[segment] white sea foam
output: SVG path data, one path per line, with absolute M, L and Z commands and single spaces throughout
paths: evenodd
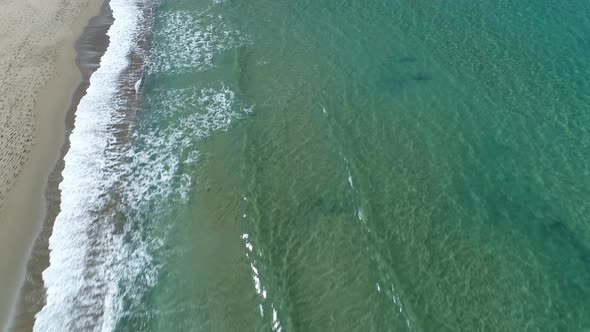
M 143 313 L 125 313 L 123 298 L 127 301 L 127 307 L 141 308 L 142 300 L 140 286 L 147 288 L 153 287 L 157 280 L 158 269 L 149 253 L 163 246 L 161 238 L 165 230 L 158 229 L 159 236 L 144 238 L 134 227 L 141 220 L 155 218 L 150 214 L 150 205 L 164 203 L 168 201 L 186 202 L 193 185 L 191 175 L 182 169 L 184 165 L 197 163 L 199 155 L 195 145 L 198 141 L 214 132 L 228 129 L 233 122 L 251 112 L 252 107 L 247 107 L 238 102 L 235 93 L 223 85 L 217 88 L 199 88 L 154 91 L 145 96 L 147 106 L 159 110 L 153 114 L 146 114 L 143 120 L 138 123 L 130 146 L 115 153 L 108 148 L 114 139 L 108 128 L 118 121 L 116 113 L 110 114 L 110 120 L 106 117 L 95 127 L 87 126 L 101 135 L 95 137 L 79 128 L 80 144 L 71 144 L 76 147 L 67 154 L 63 185 L 64 204 L 74 199 L 80 206 L 62 205 L 62 212 L 55 225 L 63 226 L 52 237 L 52 258 L 51 265 L 44 275 L 51 292 L 62 295 L 47 304 L 39 316 L 37 325 L 41 331 L 50 326 L 52 331 L 82 328 L 89 330 L 88 325 L 83 325 L 86 315 L 91 322 L 91 316 L 99 317 L 100 324 L 91 326 L 90 330 L 112 330 L 122 315 L 131 314 L 137 316 Z M 63 246 L 69 242 L 77 245 L 68 253 L 77 259 L 55 264 L 54 257 L 61 257 Z M 114 187 L 123 188 L 118 194 L 118 202 L 121 206 L 100 210 L 109 203 L 108 191 Z M 84 165 L 99 160 L 98 166 L 81 176 L 73 172 L 80 169 L 69 165 Z M 119 210 L 124 210 L 126 221 L 122 231 L 117 232 L 115 214 Z M 60 278 L 75 278 L 80 286 L 64 291 Z M 91 137 L 94 142 L 104 142 L 92 149 L 84 149 L 82 138 Z M 83 196 L 74 190 L 81 179 L 89 181 L 82 190 L 91 189 Z M 75 234 L 66 224 L 76 223 Z M 101 210 L 100 221 L 91 213 Z M 88 121 L 82 112 L 76 123 L 83 120 Z M 91 267 L 87 265 L 94 260 L 99 262 Z M 71 297 L 63 297 L 68 291 L 73 292 Z M 90 296 L 72 297 L 87 292 Z M 55 321 L 56 313 L 64 316 Z M 82 300 L 85 307 L 78 306 Z
M 47 293 L 47 303 L 36 316 L 34 331 L 105 330 L 111 330 L 112 317 L 117 314 L 116 295 L 117 268 L 123 248 L 121 236 L 117 234 L 111 221 L 114 216 L 107 213 L 98 217 L 97 213 L 110 202 L 105 192 L 117 182 L 121 173 L 118 166 L 114 132 L 112 126 L 124 120 L 117 110 L 118 79 L 128 65 L 127 57 L 138 32 L 140 10 L 135 2 L 126 0 L 110 0 L 114 21 L 108 32 L 110 44 L 101 61 L 101 67 L 92 75 L 87 93 L 81 100 L 76 113 L 75 128 L 70 136 L 70 148 L 66 156 L 62 182 L 59 186 L 61 193 L 60 212 L 56 219 L 49 242 L 50 256 L 50 265 L 42 274 Z
M 190 71 L 200 71 L 212 67 L 214 56 L 221 51 L 231 49 L 245 44 L 248 40 L 238 30 L 229 26 L 224 22 L 223 18 L 212 13 L 211 8 L 198 15 L 187 11 L 175 11 L 161 15 L 162 27 L 155 36 L 156 52 L 152 57 L 152 62 L 149 67 L 151 72 L 157 72 L 174 73 Z
M 195 143 L 215 132 L 227 130 L 235 120 L 242 118 L 252 109 L 238 102 L 235 92 L 222 85 L 216 88 L 163 89 L 159 91 L 153 91 L 146 97 L 146 105 L 158 111 L 153 114 L 148 114 L 134 136 L 134 146 L 126 156 L 129 172 L 136 175 L 127 185 L 126 195 L 130 197 L 128 203 L 135 211 L 144 209 L 139 204 L 164 200 L 172 194 L 177 199 L 186 201 L 193 186 L 191 175 L 182 171 L 184 166 L 196 163 L 199 157 Z M 132 199 L 135 197 L 144 197 L 143 200 Z M 144 184 L 155 184 L 148 187 Z
M 251 237 L 245 232 L 241 237 L 247 250 L 246 255 L 250 261 L 250 265 L 252 272 L 252 277 L 255 291 L 260 299 L 259 307 L 260 315 L 264 319 L 265 306 L 272 312 L 272 320 L 271 331 L 279 332 L 283 330 L 279 317 L 279 315 L 274 303 L 272 301 L 268 296 L 268 292 L 266 288 L 263 284 L 261 274 L 256 266 L 259 262 L 253 257 L 258 256 L 259 260 L 263 257 L 261 251 L 254 251 L 254 244 L 248 239 Z M 247 201 L 246 196 L 243 201 Z
M 132 127 L 133 135 L 123 142 L 117 139 L 116 126 L 127 121 L 121 109 L 123 102 L 119 97 L 119 83 L 128 65 L 128 57 L 141 30 L 142 12 L 135 0 L 110 0 L 115 20 L 109 31 L 110 45 L 101 60 L 101 67 L 92 75 L 87 93 L 81 100 L 76 113 L 75 128 L 70 136 L 70 148 L 66 156 L 61 189 L 61 205 L 49 243 L 51 265 L 42 273 L 47 293 L 47 303 L 36 316 L 34 331 L 113 331 L 122 317 L 147 315 L 141 310 L 128 312 L 127 308 L 141 308 L 143 301 L 143 291 L 157 284 L 159 266 L 153 261 L 151 253 L 163 247 L 165 229 L 150 230 L 149 220 L 155 218 L 149 208 L 161 202 L 186 202 L 193 186 L 190 168 L 200 159 L 195 143 L 214 132 L 228 129 L 234 121 L 252 112 L 252 108 L 241 104 L 233 91 L 224 85 L 171 90 L 167 89 L 152 91 L 144 97 L 146 105 L 157 112 L 142 114 L 143 119 Z M 229 47 L 237 40 L 231 32 L 224 33 L 222 28 L 206 27 L 201 34 L 198 26 L 187 26 L 184 20 L 186 13 L 171 14 L 165 34 L 174 33 L 179 37 L 164 46 L 166 53 L 153 53 L 156 72 L 160 70 L 181 71 L 209 66 L 214 52 Z M 187 33 L 196 37 L 186 43 L 181 41 Z M 138 93 L 144 76 L 134 85 Z M 187 56 L 191 52 L 199 53 L 197 57 Z M 145 236 L 154 233 L 159 236 Z

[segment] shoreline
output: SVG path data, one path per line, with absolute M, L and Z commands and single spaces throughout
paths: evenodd
M 55 183 L 59 207 L 53 209 L 53 216 L 49 215 L 46 227 L 36 247 L 39 251 L 30 262 L 34 268 L 26 279 L 33 281 L 36 272 L 37 286 L 32 281 L 28 294 L 43 293 L 42 301 L 37 300 L 37 307 L 28 314 L 35 330 L 94 329 L 102 329 L 115 322 L 118 312 L 111 312 L 116 304 L 108 301 L 117 284 L 112 281 L 121 275 L 110 263 L 114 258 L 110 255 L 104 256 L 109 250 L 120 251 L 125 249 L 111 235 L 117 230 L 108 221 L 95 215 L 102 212 L 106 202 L 100 183 L 110 185 L 122 172 L 117 166 L 118 160 L 125 155 L 139 96 L 136 85 L 142 74 L 143 69 L 145 30 L 151 8 L 149 3 L 121 0 L 109 0 L 106 9 L 87 28 L 77 44 L 78 64 L 89 79 L 89 84 L 80 88 L 82 92 L 81 98 L 68 118 L 71 126 L 61 164 L 57 166 Z M 102 245 L 113 246 L 105 252 Z M 22 299 L 27 300 L 26 290 Z M 113 203 L 118 202 L 115 193 Z
M 49 265 L 49 238 L 52 232 L 54 222 L 60 210 L 61 197 L 59 186 L 62 180 L 62 172 L 64 168 L 64 158 L 69 148 L 69 136 L 74 127 L 75 115 L 78 105 L 90 84 L 90 77 L 99 68 L 101 58 L 108 46 L 109 40 L 106 32 L 114 21 L 108 0 L 101 0 L 103 3 L 98 14 L 90 19 L 82 33 L 76 41 L 75 46 L 76 57 L 75 64 L 82 75 L 82 79 L 75 91 L 65 118 L 65 140 L 60 150 L 59 158 L 48 178 L 45 194 L 45 200 L 46 208 L 41 231 L 36 240 L 27 265 L 25 282 L 21 289 L 15 314 L 13 316 L 11 329 L 20 329 L 23 325 L 27 331 L 33 328 L 35 314 L 40 311 L 45 303 L 46 291 L 41 274 Z
M 40 87 L 37 95 L 31 95 L 31 102 L 35 104 L 30 110 L 34 117 L 30 124 L 34 137 L 26 136 L 31 148 L 21 155 L 21 168 L 17 170 L 13 184 L 4 197 L 3 208 L 0 212 L 0 251 L 6 254 L 0 254 L 0 276 L 3 281 L 0 285 L 0 330 L 19 331 L 31 331 L 34 320 L 34 307 L 27 308 L 33 301 L 42 306 L 45 292 L 40 274 L 44 268 L 40 269 L 43 260 L 39 250 L 39 245 L 48 226 L 46 221 L 57 214 L 55 196 L 57 192 L 57 206 L 59 210 L 59 193 L 57 180 L 61 175 L 58 169 L 63 163 L 64 148 L 67 142 L 67 135 L 73 124 L 73 114 L 80 99 L 85 93 L 84 83 L 88 71 L 97 68 L 83 68 L 82 63 L 78 62 L 81 57 L 79 42 L 90 24 L 90 20 L 100 14 L 106 2 L 102 0 L 83 0 L 65 7 L 68 13 L 56 11 L 56 17 L 49 17 L 48 22 L 52 22 L 56 32 L 49 29 L 32 48 L 38 47 L 44 51 L 49 48 L 49 65 L 52 69 L 44 82 L 36 82 Z M 45 6 L 62 5 L 67 1 L 55 1 Z M 35 13 L 43 14 L 43 9 L 36 8 Z M 44 254 L 48 259 L 48 249 L 46 245 Z M 3 177 L 2 181 L 10 182 Z

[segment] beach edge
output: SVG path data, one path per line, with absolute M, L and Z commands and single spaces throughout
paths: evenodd
M 67 150 L 68 136 L 72 129 L 77 105 L 85 93 L 90 75 L 97 69 L 102 54 L 89 48 L 102 46 L 98 39 L 96 45 L 84 44 L 89 38 L 84 39 L 95 20 L 104 20 L 106 15 L 110 16 L 108 0 L 85 0 L 80 11 L 69 26 L 68 36 L 62 41 L 56 56 L 54 70 L 55 76 L 46 83 L 39 93 L 34 110 L 38 116 L 36 127 L 37 138 L 22 169 L 17 177 L 13 187 L 5 197 L 5 208 L 1 212 L 2 228 L 9 241 L 0 241 L 0 250 L 5 250 L 11 253 L 11 259 L 0 261 L 4 283 L 0 284 L 0 331 L 32 331 L 35 313 L 43 306 L 45 293 L 41 274 L 48 262 L 49 252 L 46 239 L 51 235 L 46 233 L 48 228 L 50 233 L 53 221 L 59 210 L 59 180 L 63 166 L 63 158 Z M 101 28 L 102 38 L 108 40 L 106 33 L 110 24 L 105 28 Z

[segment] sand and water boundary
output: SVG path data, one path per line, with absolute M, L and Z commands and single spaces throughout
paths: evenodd
M 105 36 L 109 23 L 108 6 L 101 0 L 69 0 L 29 1 L 1 0 L 3 10 L 0 14 L 0 67 L 2 74 L 0 81 L 0 174 L 0 330 L 5 328 L 11 331 L 26 331 L 31 329 L 35 311 L 43 304 L 44 294 L 41 273 L 48 262 L 47 238 L 51 230 L 51 221 L 59 210 L 59 192 L 57 188 L 63 162 L 62 157 L 67 148 L 66 138 L 73 125 L 74 111 L 79 100 L 86 90 L 88 77 L 98 66 L 98 61 L 108 42 Z

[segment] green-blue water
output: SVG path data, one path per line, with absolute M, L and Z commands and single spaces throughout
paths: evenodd
M 142 93 L 142 106 L 137 119 L 137 147 L 174 174 L 159 185 L 145 187 L 156 194 L 141 216 L 146 234 L 160 244 L 149 249 L 160 271 L 139 305 L 129 302 L 126 315 L 117 325 L 118 330 L 187 331 L 584 331 L 590 329 L 590 85 L 590 2 L 578 0 L 564 2 L 546 1 L 264 0 L 162 0 L 156 9 L 150 62 Z

